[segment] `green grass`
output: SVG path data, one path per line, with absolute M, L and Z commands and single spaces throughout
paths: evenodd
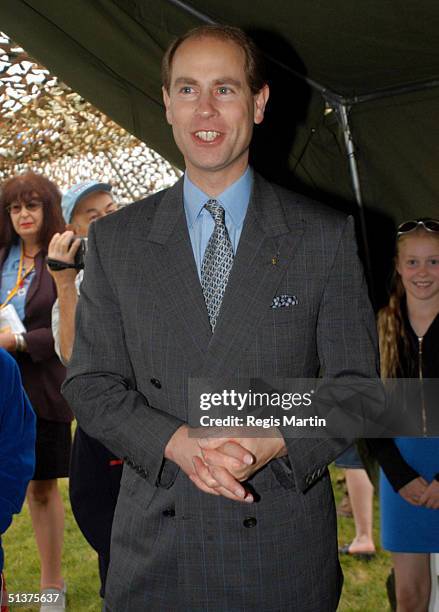
M 344 586 L 341 600 L 338 610 L 342 612 L 387 612 L 390 608 L 387 598 L 385 583 L 392 566 L 390 554 L 380 548 L 378 500 L 374 498 L 374 539 L 377 550 L 377 555 L 372 561 L 368 562 L 345 556 L 341 556 L 341 563 L 344 575 Z M 338 538 L 341 545 L 351 542 L 355 534 L 354 523 L 352 518 L 338 517 Z M 331 468 L 331 473 L 336 503 L 340 501 L 345 490 L 343 486 L 337 484 L 337 477 L 342 474 L 342 470 Z
M 68 609 L 72 612 L 101 612 L 101 602 L 98 594 L 99 582 L 96 555 L 85 541 L 75 523 L 68 503 L 67 480 L 62 480 L 61 487 L 66 509 L 66 523 L 63 570 L 68 589 Z M 339 608 L 340 612 L 383 612 L 389 610 L 385 588 L 385 581 L 391 567 L 390 556 L 379 549 L 379 527 L 377 505 L 375 505 L 375 540 L 379 550 L 377 557 L 369 563 L 355 559 L 343 557 L 341 561 L 345 578 L 343 593 Z M 3 540 L 6 557 L 5 570 L 9 592 L 39 592 L 39 566 L 37 552 L 28 510 L 26 505 L 21 514 L 15 518 L 12 526 L 5 535 Z M 349 543 L 354 535 L 353 519 L 339 518 L 339 543 Z M 339 501 L 343 493 L 342 487 L 336 484 L 336 478 L 341 472 L 335 469 L 332 472 L 336 501 Z M 38 607 L 14 608 L 14 609 L 38 612 Z
M 99 582 L 97 560 L 97 555 L 86 542 L 79 530 L 73 517 L 68 500 L 68 480 L 62 478 L 60 486 L 66 510 L 65 532 L 63 562 L 63 573 L 67 586 L 67 608 L 72 612 L 101 612 L 102 604 L 98 593 L 99 589 Z M 16 516 L 12 525 L 3 538 L 3 542 L 5 554 L 5 574 L 8 592 L 26 592 L 35 593 L 39 591 L 39 560 L 27 505 L 26 503 L 20 515 Z M 11 610 L 26 610 L 26 612 L 39 612 L 39 607 L 18 607 Z

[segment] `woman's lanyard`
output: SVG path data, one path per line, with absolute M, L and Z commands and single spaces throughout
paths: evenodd
M 24 281 L 29 274 L 33 271 L 35 267 L 35 263 L 32 263 L 31 267 L 23 273 L 24 263 L 24 249 L 23 242 L 21 242 L 20 255 L 19 267 L 16 280 L 16 283 L 12 290 L 9 293 L 5 301 L 0 305 L 0 309 L 4 308 L 11 300 L 17 293 L 19 289 L 23 287 Z

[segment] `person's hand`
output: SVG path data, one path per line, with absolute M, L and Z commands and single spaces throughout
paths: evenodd
M 187 475 L 194 484 L 201 490 L 206 493 L 214 495 L 221 495 L 235 501 L 253 502 L 253 496 L 241 485 L 239 481 L 230 474 L 224 467 L 219 472 L 220 480 L 218 480 L 210 474 L 204 474 L 204 478 L 200 478 L 198 471 L 203 463 L 201 448 L 198 443 L 195 430 L 191 430 L 187 425 L 182 425 L 173 435 L 170 439 L 165 449 L 164 456 L 178 465 Z M 240 460 L 236 457 L 242 457 L 243 460 L 248 453 L 244 448 L 240 447 L 240 450 L 235 449 L 235 467 Z M 188 435 L 192 431 L 192 436 Z
M 9 352 L 12 352 L 16 350 L 16 342 L 15 335 L 11 332 L 7 331 L 9 332 L 1 332 L 0 335 L 0 348 L 2 348 Z
M 240 501 L 245 501 L 249 503 L 255 500 L 249 491 L 244 495 L 245 488 L 239 486 L 239 482 L 247 479 L 248 468 L 255 463 L 255 458 L 247 449 L 236 442 L 227 440 L 216 449 L 206 450 L 201 449 L 201 458 L 197 455 L 193 457 L 193 462 L 195 473 L 190 479 L 200 487 L 204 486 L 219 492 L 224 495 L 224 491 L 240 497 Z
M 198 443 L 201 449 L 201 459 L 195 458 L 194 463 L 198 477 L 207 485 L 214 478 L 221 486 L 227 486 L 230 476 L 241 482 L 246 480 L 253 474 L 273 459 L 287 454 L 285 441 L 277 428 L 266 429 L 261 431 L 261 436 L 257 437 L 255 427 L 246 433 L 253 437 L 244 437 L 246 432 L 234 429 L 229 432 L 225 429 L 221 433 L 221 437 L 199 438 Z
M 421 500 L 428 486 L 428 482 L 419 476 L 408 483 L 401 488 L 398 492 L 402 496 L 404 500 L 413 505 L 418 506 L 422 505 Z
M 427 487 L 423 494 L 421 496 L 419 500 L 420 505 L 424 506 L 431 509 L 439 509 L 439 482 L 434 479 Z
M 80 245 L 80 238 L 75 239 L 72 231 L 68 230 L 62 233 L 55 233 L 49 244 L 48 251 L 48 258 L 56 260 L 65 263 L 70 264 L 74 263 L 75 257 Z M 70 284 L 74 283 L 78 271 L 74 269 L 68 269 L 56 271 L 53 271 L 48 268 L 49 272 L 57 285 L 60 284 Z

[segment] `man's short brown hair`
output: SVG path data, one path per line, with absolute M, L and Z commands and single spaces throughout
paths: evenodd
M 173 41 L 166 51 L 162 61 L 162 82 L 166 91 L 169 92 L 170 87 L 172 64 L 174 56 L 177 50 L 183 42 L 190 38 L 204 38 L 211 37 L 226 41 L 231 41 L 238 45 L 243 51 L 245 55 L 245 65 L 244 67 L 248 84 L 253 95 L 258 93 L 266 83 L 264 72 L 264 61 L 258 48 L 249 36 L 241 29 L 233 26 L 213 25 L 203 25 L 192 29 Z

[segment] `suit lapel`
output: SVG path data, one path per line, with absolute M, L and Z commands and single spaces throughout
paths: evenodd
M 215 330 L 212 334 L 194 258 L 183 205 L 183 178 L 163 196 L 152 221 L 145 217 L 146 227 L 140 223 L 136 233 L 142 251 L 139 257 L 148 280 L 153 274 L 155 291 L 159 297 L 161 310 L 171 328 L 174 339 L 186 356 L 193 372 L 200 376 L 210 376 L 224 372 L 225 367 L 231 372 L 238 366 L 242 350 L 254 336 L 254 330 L 268 309 L 285 272 L 296 252 L 304 230 L 304 222 L 298 215 L 287 223 L 284 211 L 276 193 L 270 184 L 255 174 L 254 186 L 239 245 Z
M 256 174 L 253 191 L 234 263 L 213 337 L 209 345 L 202 376 L 213 376 L 224 372 L 225 368 L 231 372 L 238 368 L 243 349 L 253 337 L 260 320 L 267 311 L 285 272 L 296 252 L 304 230 L 304 221 L 298 216 L 287 224 L 284 211 L 277 195 L 269 183 Z
M 183 204 L 183 180 L 181 179 L 176 185 L 166 192 L 158 207 L 148 234 L 139 235 L 143 251 L 140 259 L 149 278 L 153 275 L 163 314 L 172 330 L 173 337 L 185 354 L 193 369 L 199 369 L 205 360 L 204 356 L 212 336 L 210 325 L 193 254 Z

